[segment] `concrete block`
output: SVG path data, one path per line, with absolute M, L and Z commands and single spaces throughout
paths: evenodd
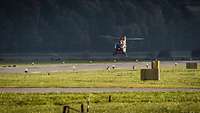
M 160 69 L 160 61 L 156 60 L 154 61 L 152 61 L 151 64 L 152 69 Z
M 160 69 L 141 69 L 141 80 L 160 80 Z
M 193 62 L 187 62 L 186 65 L 186 69 L 197 69 L 198 67 L 197 63 Z

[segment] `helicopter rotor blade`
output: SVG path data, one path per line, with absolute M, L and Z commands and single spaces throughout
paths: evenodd
M 125 40 L 136 41 L 140 41 L 145 39 L 143 38 L 137 37 L 139 38 L 128 38 Z
M 101 35 L 100 37 L 108 39 L 119 40 L 119 38 L 115 37 L 117 36 L 105 35 Z M 134 38 L 126 38 L 126 40 L 133 41 L 140 41 L 145 39 L 142 37 L 136 37 Z
M 102 35 L 99 37 L 110 39 L 118 39 L 114 36 L 106 35 Z

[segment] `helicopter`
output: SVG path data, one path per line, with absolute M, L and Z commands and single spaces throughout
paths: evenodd
M 118 42 L 114 44 L 114 48 L 113 55 L 114 56 L 120 55 L 128 57 L 127 56 L 127 50 L 126 52 L 127 45 L 127 41 L 141 41 L 145 39 L 142 37 L 127 38 L 126 39 L 126 35 L 122 33 L 119 37 Z M 103 35 L 102 37 L 110 39 L 118 39 L 114 36 L 108 35 Z

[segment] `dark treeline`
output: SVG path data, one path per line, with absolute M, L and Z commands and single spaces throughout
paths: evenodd
M 126 34 L 127 38 L 132 37 L 138 37 L 143 36 L 146 40 L 135 42 L 128 42 L 128 51 L 149 51 L 172 50 L 180 51 L 183 50 L 194 50 L 200 48 L 200 2 L 197 0 L 0 0 L 0 53 L 41 52 L 80 52 L 84 51 L 99 52 L 108 52 L 112 50 L 114 41 L 103 37 L 101 37 L 106 35 L 119 36 L 122 32 Z

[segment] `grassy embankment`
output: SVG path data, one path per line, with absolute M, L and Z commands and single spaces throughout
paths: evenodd
M 162 69 L 161 72 L 161 80 L 159 81 L 141 81 L 140 78 L 140 70 L 132 71 L 134 70 L 123 70 L 119 69 L 108 71 L 104 70 L 94 71 L 70 72 L 51 73 L 50 75 L 47 75 L 47 73 L 34 74 L 28 73 L 29 74 L 17 73 L 0 73 L 0 87 L 151 87 L 172 88 L 200 88 L 200 70 L 188 70 L 180 68 L 178 69 Z
M 9 94 L 11 93 L 5 94 L 0 94 L 0 109 L 1 113 L 62 113 L 63 105 L 68 105 L 72 107 L 80 110 L 81 103 L 84 103 L 86 106 L 86 99 L 90 97 L 90 113 L 151 113 L 176 113 L 180 112 L 187 113 L 191 112 L 192 113 L 199 113 L 200 109 L 200 93 L 198 92 L 151 92 L 147 93 L 139 92 L 133 93 L 120 93 L 88 94 L 60 94 L 56 93 L 44 94 Z M 111 102 L 108 102 L 108 97 L 110 94 L 112 97 Z M 71 111 L 70 111 L 70 113 L 76 113 Z

